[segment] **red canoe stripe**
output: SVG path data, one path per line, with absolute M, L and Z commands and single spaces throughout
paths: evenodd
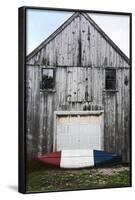
M 55 166 L 60 167 L 61 153 L 61 151 L 57 151 L 59 152 L 55 152 L 52 154 L 53 153 L 48 153 L 44 156 L 38 157 L 38 160 L 42 163 L 47 165 L 51 165 Z

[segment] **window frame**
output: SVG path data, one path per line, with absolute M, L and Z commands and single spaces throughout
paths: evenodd
M 50 66 L 52 67 L 47 66 L 49 67 L 45 66 L 41 66 L 41 71 L 40 75 L 41 73 L 40 84 L 40 91 L 49 92 L 55 92 L 55 83 L 56 71 L 56 67 L 54 67 Z M 43 72 L 44 68 L 46 70 L 53 70 L 53 84 L 54 84 L 53 88 L 43 88 Z
M 116 92 L 117 91 L 116 84 L 116 76 L 117 78 L 116 72 L 116 68 L 111 68 L 107 67 L 106 69 L 105 67 L 105 91 L 112 91 Z M 112 78 L 109 80 L 108 81 L 113 81 L 115 85 L 113 86 L 115 87 L 109 87 L 111 88 L 107 87 L 107 77 L 106 78 L 107 74 L 106 75 L 107 71 L 114 71 L 115 73 L 115 78 L 114 79 Z M 112 84 L 113 84 L 113 83 L 112 82 Z

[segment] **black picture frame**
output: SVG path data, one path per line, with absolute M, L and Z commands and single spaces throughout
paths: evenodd
M 27 38 L 26 33 L 27 30 L 26 25 L 27 15 L 26 17 L 27 10 L 31 9 L 36 10 L 42 10 L 61 11 L 78 12 L 102 14 L 107 14 L 125 16 L 129 16 L 130 20 L 129 28 L 130 32 L 130 181 L 129 186 L 124 186 L 127 187 L 131 187 L 132 185 L 132 127 L 132 75 L 132 13 L 120 12 L 116 12 L 92 10 L 69 9 L 65 8 L 57 8 L 41 7 L 23 6 L 25 7 L 20 7 L 18 10 L 19 16 L 18 20 L 18 24 L 19 32 L 18 30 L 19 42 L 19 56 L 19 64 L 18 69 L 19 73 L 18 76 L 19 92 L 18 90 L 19 97 L 18 95 L 19 106 L 18 111 L 19 109 L 19 118 L 18 122 L 19 126 L 18 135 L 18 144 L 19 142 L 18 151 L 18 172 L 19 170 L 18 177 L 18 190 L 19 192 L 24 194 L 29 193 L 41 193 L 42 191 L 37 191 L 28 192 L 26 188 L 27 178 L 27 155 L 26 151 L 27 147 L 26 142 L 27 138 L 26 137 L 26 128 L 27 124 L 26 113 L 26 102 L 27 104 L 26 95 L 26 50 L 27 46 L 26 42 Z M 57 190 L 51 190 L 52 191 L 44 191 L 42 192 L 57 192 Z M 112 186 L 110 187 L 102 187 L 102 189 L 113 188 Z M 66 191 L 64 190 L 58 190 L 59 191 Z M 94 189 L 100 189 L 95 187 Z M 93 189 L 92 187 L 88 190 Z M 80 189 L 74 189 L 77 190 L 82 190 Z M 118 186 L 121 187 L 125 187 L 123 186 Z M 71 190 L 69 189 L 70 190 L 65 190 L 67 191 Z

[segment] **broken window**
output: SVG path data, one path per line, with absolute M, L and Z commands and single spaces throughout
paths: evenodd
M 52 69 L 46 68 L 42 68 L 41 73 L 42 71 L 41 77 L 42 75 L 41 88 L 42 89 L 54 89 L 55 84 L 54 73 L 54 69 L 50 68 Z
M 104 89 L 109 90 L 115 90 L 116 88 L 116 70 L 114 69 L 106 69 L 105 74 L 105 78 L 106 82 L 105 85 L 106 88 Z

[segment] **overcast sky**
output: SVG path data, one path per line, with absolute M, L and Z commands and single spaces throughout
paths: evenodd
M 73 14 L 72 12 L 58 11 L 35 10 L 33 10 L 29 9 L 27 12 L 27 53 L 29 53 L 35 48 L 42 42 L 52 33 Z M 129 58 L 129 17 L 127 16 L 114 15 L 102 14 L 89 14 L 90 16 L 100 27 L 115 43 Z

